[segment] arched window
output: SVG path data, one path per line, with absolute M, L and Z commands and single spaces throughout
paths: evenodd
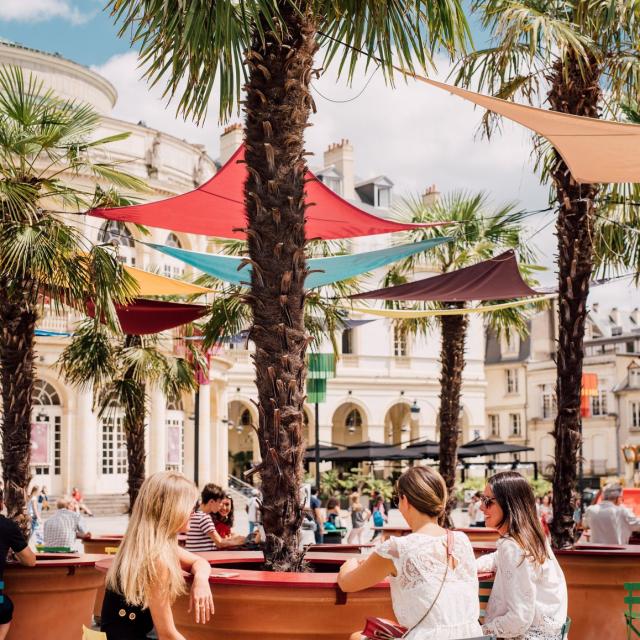
M 185 418 L 182 401 L 180 400 L 167 402 L 167 409 L 165 418 L 166 436 L 166 451 L 165 470 L 171 470 L 182 471 L 184 467 L 184 426 Z
M 45 406 L 60 405 L 61 403 L 58 393 L 52 385 L 43 380 L 36 380 L 34 384 L 32 397 L 34 405 L 41 406 Z
M 345 425 L 348 431 L 351 433 L 355 432 L 357 429 L 362 427 L 363 420 L 360 411 L 355 408 L 350 410 L 346 417 L 345 421 Z
M 171 401 L 167 402 L 167 406 L 166 407 L 167 411 L 183 411 L 183 404 L 181 399 L 176 400 L 178 401 Z
M 61 424 L 62 414 L 60 397 L 54 387 L 46 381 L 38 379 L 34 383 L 32 396 L 33 402 L 33 408 L 31 420 L 31 467 L 34 474 L 38 476 L 44 476 L 61 475 Z
M 251 426 L 253 422 L 251 414 L 249 410 L 250 409 L 245 409 L 242 413 L 240 419 L 240 424 L 243 426 Z
M 164 275 L 168 277 L 179 278 L 184 275 L 184 263 L 177 259 L 169 256 L 165 256 L 163 267 Z M 182 244 L 178 236 L 172 232 L 168 234 L 164 244 L 169 247 L 182 248 Z
M 117 247 L 120 261 L 131 266 L 135 266 L 135 243 L 132 235 L 125 225 L 113 220 L 104 223 L 101 228 L 98 235 L 98 241 L 105 244 L 110 243 Z

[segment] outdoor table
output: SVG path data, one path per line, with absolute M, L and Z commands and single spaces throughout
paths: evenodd
M 381 541 L 384 541 L 391 537 L 399 537 L 409 535 L 412 531 L 410 527 L 406 525 L 385 525 L 381 527 L 373 527 L 374 531 L 381 534 Z

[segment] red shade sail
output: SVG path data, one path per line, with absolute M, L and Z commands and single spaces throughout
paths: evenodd
M 351 296 L 352 299 L 366 299 L 463 302 L 478 300 L 502 300 L 539 295 L 536 291 L 530 288 L 523 280 L 520 274 L 514 252 L 508 251 L 486 261 L 452 272 L 439 275 L 401 285 L 380 289 Z
M 226 238 L 244 239 L 244 233 L 240 229 L 246 226 L 246 221 L 243 190 L 247 172 L 244 162 L 244 146 L 241 146 L 225 165 L 207 182 L 190 192 L 159 201 L 125 207 L 92 210 L 91 215 L 113 220 L 190 233 Z M 306 201 L 310 205 L 306 213 L 306 238 L 334 239 L 373 235 L 439 225 L 447 223 L 430 223 L 417 225 L 388 220 L 372 215 L 353 205 L 339 196 L 308 171 L 306 175 Z
M 142 299 L 135 299 L 130 305 L 116 305 L 117 314 L 124 334 L 141 335 L 156 333 L 176 327 L 194 321 L 207 313 L 208 307 L 201 305 L 186 304 Z M 87 306 L 87 314 L 93 318 L 95 311 L 93 303 L 89 302 Z

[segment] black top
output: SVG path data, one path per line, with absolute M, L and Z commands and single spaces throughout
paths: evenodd
M 13 550 L 16 554 L 27 548 L 27 542 L 17 524 L 4 516 L 0 514 L 0 580 L 2 580 L 4 570 L 9 549 Z
M 101 631 L 105 632 L 108 640 L 143 640 L 153 628 L 153 622 L 149 609 L 129 604 L 121 594 L 109 589 L 106 589 L 101 614 Z

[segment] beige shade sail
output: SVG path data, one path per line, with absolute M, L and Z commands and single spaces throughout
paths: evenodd
M 139 296 L 168 296 L 172 295 L 183 296 L 201 295 L 215 292 L 212 289 L 177 280 L 160 275 L 148 272 L 125 264 L 124 269 L 135 279 L 138 284 L 138 289 L 135 293 Z
M 526 127 L 549 140 L 563 158 L 577 183 L 640 183 L 640 125 L 614 122 L 561 113 L 519 104 L 473 92 L 402 71 L 407 75 L 423 82 L 445 90 Z

